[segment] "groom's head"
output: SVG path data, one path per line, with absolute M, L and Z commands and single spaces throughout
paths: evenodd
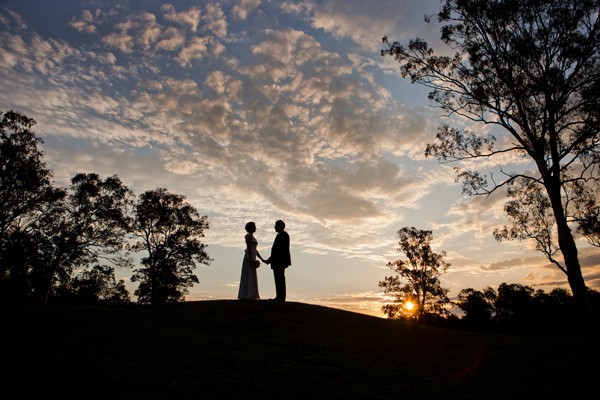
M 275 223 L 275 227 L 274 227 L 277 232 L 283 231 L 285 229 L 285 225 L 284 221 L 280 220 L 277 220 Z

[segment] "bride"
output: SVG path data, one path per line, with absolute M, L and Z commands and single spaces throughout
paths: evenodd
M 257 277 L 257 268 L 261 265 L 257 258 L 264 262 L 264 260 L 257 250 L 258 243 L 256 239 L 253 235 L 256 230 L 255 222 L 248 222 L 245 227 L 247 233 L 245 236 L 246 247 L 242 267 L 242 271 L 238 295 L 238 300 L 253 299 L 257 300 L 260 299 L 259 295 Z

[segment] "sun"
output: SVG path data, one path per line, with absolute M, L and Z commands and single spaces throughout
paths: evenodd
M 406 301 L 408 302 L 405 302 L 404 306 L 408 311 L 412 311 L 414 307 L 414 304 L 410 301 Z

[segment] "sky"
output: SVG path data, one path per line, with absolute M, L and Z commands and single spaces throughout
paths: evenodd
M 426 143 L 432 143 L 440 123 L 482 131 L 488 128 L 449 118 L 427 101 L 427 89 L 400 77 L 397 63 L 380 55 L 383 35 L 404 42 L 420 36 L 440 52 L 449 51 L 441 45 L 435 17 L 427 24 L 424 17 L 439 11 L 440 0 L 310 0 L 304 1 L 234 0 L 218 1 L 0 0 L 0 111 L 17 110 L 38 121 L 33 130 L 43 141 L 44 159 L 57 185 L 65 187 L 77 172 L 95 172 L 104 177 L 116 175 L 137 195 L 159 187 L 184 196 L 210 223 L 203 240 L 213 261 L 194 270 L 200 282 L 190 289 L 187 300 L 236 299 L 240 279 L 246 221 L 256 222 L 259 253 L 268 257 L 275 234 L 274 221 L 282 219 L 291 238 L 292 265 L 286 271 L 288 300 L 323 305 L 382 317 L 380 307 L 390 300 L 377 284 L 395 273 L 385 265 L 399 258 L 397 230 L 407 227 L 433 231 L 433 250 L 446 252 L 450 267 L 440 280 L 454 298 L 462 288 L 483 289 L 505 283 L 518 283 L 545 290 L 567 286 L 565 275 L 525 242 L 495 242 L 492 231 L 506 223 L 503 207 L 506 200 L 500 191 L 489 197 L 467 197 L 456 182 L 452 166 L 424 156 Z M 579 253 L 587 286 L 600 290 L 600 251 L 578 237 Z M 487 172 L 502 165 L 520 171 L 535 167 L 522 159 L 506 155 L 501 159 L 480 161 L 475 167 Z M 264 300 L 275 296 L 272 272 L 266 264 L 258 269 L 259 293 Z M 131 270 L 116 270 L 117 279 L 125 279 L 132 293 Z

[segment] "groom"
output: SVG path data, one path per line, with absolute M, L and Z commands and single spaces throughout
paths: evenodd
M 271 256 L 266 260 L 266 264 L 270 264 L 273 271 L 276 290 L 276 297 L 272 300 L 281 301 L 285 301 L 286 295 L 285 269 L 291 265 L 290 244 L 290 239 L 288 234 L 285 230 L 285 223 L 281 220 L 277 220 L 274 227 L 277 233 L 277 235 L 274 241 L 271 252 Z

